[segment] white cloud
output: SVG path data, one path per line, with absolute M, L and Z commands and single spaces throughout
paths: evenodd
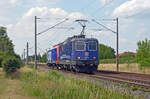
M 46 6 L 53 4 L 57 2 L 59 0 L 35 0 L 38 6 L 45 6 L 48 5 Z
M 20 1 L 16 0 L 4 0 L 0 1 L 0 8 L 1 6 L 0 11 L 0 21 L 4 23 L 7 22 L 9 22 L 12 15 L 14 15 L 13 11 L 18 7 L 20 6 Z
M 13 5 L 15 5 L 20 1 L 16 0 L 9 0 L 9 2 Z
M 63 18 L 67 16 L 71 19 L 67 24 L 65 23 L 59 26 L 65 26 L 69 25 L 74 18 L 80 18 L 85 16 L 79 12 L 69 13 L 64 10 L 60 8 L 55 8 L 39 7 L 35 7 L 37 8 L 32 8 L 24 14 L 20 20 L 15 24 L 13 24 L 7 25 L 8 30 L 8 34 L 9 36 L 13 41 L 15 45 L 15 50 L 16 48 L 17 53 L 21 53 L 23 49 L 24 48 L 27 41 L 33 43 L 30 43 L 32 47 L 34 44 L 34 20 L 35 14 L 38 18 L 42 18 L 38 20 L 37 21 L 38 32 L 40 32 L 50 27 L 51 26 L 55 25 L 57 23 L 62 21 L 64 19 L 58 19 L 57 21 L 57 18 Z M 49 41 L 53 39 L 55 39 L 52 41 L 56 44 L 61 41 L 67 38 L 68 37 L 65 32 L 63 31 L 65 30 L 59 30 L 59 32 L 55 29 L 51 29 L 51 30 L 47 32 L 42 35 L 39 35 L 38 40 L 38 41 L 41 45 L 40 47 L 47 49 L 45 48 L 49 47 Z M 67 37 L 65 37 L 66 35 Z
M 44 6 L 48 7 L 52 7 L 50 6 L 54 5 L 60 1 L 61 0 L 27 0 L 24 2 L 27 2 L 27 6 L 30 7 L 38 7 L 36 6 L 41 7 L 46 7 Z M 23 1 L 24 0 L 22 0 L 22 1 Z
M 100 0 L 103 5 L 105 5 L 113 1 L 111 0 Z
M 121 38 L 119 39 L 120 43 L 127 43 L 128 41 L 128 39 L 126 38 Z
M 69 18 L 74 19 L 82 18 L 83 19 L 87 19 L 87 16 L 86 16 L 79 12 L 74 12 L 70 14 L 69 17 Z
M 131 16 L 138 14 L 143 13 L 145 13 L 143 14 L 147 13 L 147 10 L 150 14 L 150 0 L 129 0 L 131 1 L 127 1 L 115 9 L 113 13 L 114 16 L 126 16 L 124 17 L 128 16 L 126 17 Z
M 140 30 L 136 33 L 136 37 L 140 38 L 144 36 L 148 33 L 148 29 L 146 25 L 142 24 L 139 26 L 142 27 L 138 29 Z

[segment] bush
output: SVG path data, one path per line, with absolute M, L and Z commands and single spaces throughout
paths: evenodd
M 146 39 L 142 41 L 139 41 L 137 44 L 138 46 L 136 58 L 139 65 L 139 66 L 144 67 L 149 67 L 150 65 L 150 59 L 149 61 L 150 57 L 150 40 Z
M 142 59 L 139 63 L 141 67 L 150 67 L 150 58 L 146 58 Z
M 21 63 L 19 59 L 14 57 L 10 57 L 8 58 L 2 62 L 3 70 L 8 74 L 12 73 L 13 72 L 14 72 L 21 67 Z
M 0 67 L 2 67 L 2 63 L 5 58 L 6 54 L 5 56 L 5 53 L 0 51 Z
M 2 58 L 0 55 L 0 67 L 2 67 L 3 56 Z

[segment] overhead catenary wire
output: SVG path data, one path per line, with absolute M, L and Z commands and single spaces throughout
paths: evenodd
M 38 49 L 43 53 L 45 53 L 45 51 L 41 48 L 38 46 Z M 41 45 L 39 42 L 38 45 Z
M 63 22 L 57 23 L 57 24 L 41 32 L 38 33 L 37 35 L 43 34 L 42 33 L 46 32 L 51 29 L 56 27 L 56 26 L 68 20 L 69 16 L 68 14 L 67 17 L 64 18 L 66 20 L 62 21 Z M 94 0 L 88 4 L 88 6 L 95 2 L 96 0 Z M 85 8 L 83 8 L 81 10 L 84 10 Z M 47 19 L 46 17 L 45 19 Z M 113 1 L 113 0 L 112 0 Z M 68 17 L 68 18 L 67 17 Z
M 97 14 L 97 12 L 102 10 L 103 9 L 107 6 L 109 5 L 114 1 L 116 0 L 111 0 L 110 2 L 106 4 L 101 7 L 100 7 L 91 14 L 93 18 L 96 14 Z
M 39 35 L 46 32 L 55 27 L 67 21 L 68 20 L 69 20 L 67 17 L 66 19 L 58 23 L 53 26 L 50 27 L 45 30 L 42 31 L 37 34 L 38 35 Z
M 52 33 L 50 37 L 49 36 L 46 36 L 42 38 L 40 37 L 41 40 L 43 41 L 49 41 L 49 40 L 52 41 L 57 38 L 56 37 L 59 37 L 57 35 L 54 34 L 58 34 L 57 32 L 58 32 L 58 30 L 68 30 L 63 33 L 66 33 L 67 31 L 69 31 L 69 30 L 74 30 L 75 29 L 74 26 L 72 26 L 74 23 L 73 21 L 70 25 L 66 25 L 62 27 L 60 26 L 60 27 L 56 27 L 52 29 L 57 29 L 56 30 L 52 32 L 53 34 Z M 50 37 L 52 37 L 51 39 Z M 54 44 L 54 41 L 53 44 Z M 47 37 L 49 37 L 47 38 Z M 46 42 L 45 42 L 46 43 Z M 55 43 L 56 43 L 56 42 Z
M 116 33 L 116 32 L 102 24 L 98 22 L 93 19 L 92 20 L 92 21 L 100 25 L 104 28 L 114 33 Z

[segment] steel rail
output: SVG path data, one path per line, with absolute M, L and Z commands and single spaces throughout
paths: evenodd
M 72 73 L 84 76 L 86 76 L 99 79 L 102 80 L 116 83 L 123 84 L 128 84 L 133 87 L 136 87 L 145 89 L 150 90 L 150 80 L 146 80 L 140 79 L 130 78 L 121 76 L 111 75 L 109 73 L 109 76 L 106 72 L 106 74 L 101 74 L 97 73 L 93 75 L 89 74 L 81 73 L 76 73 L 69 71 L 62 70 L 62 72 Z M 58 69 L 46 66 L 45 64 L 38 64 L 40 69 L 43 68 L 41 69 L 46 69 L 51 70 L 49 69 L 54 70 L 58 70 Z

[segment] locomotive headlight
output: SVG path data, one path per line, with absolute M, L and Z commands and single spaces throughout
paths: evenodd
M 77 57 L 77 59 L 80 59 L 80 57 Z
M 93 57 L 93 59 L 96 59 L 96 57 Z

